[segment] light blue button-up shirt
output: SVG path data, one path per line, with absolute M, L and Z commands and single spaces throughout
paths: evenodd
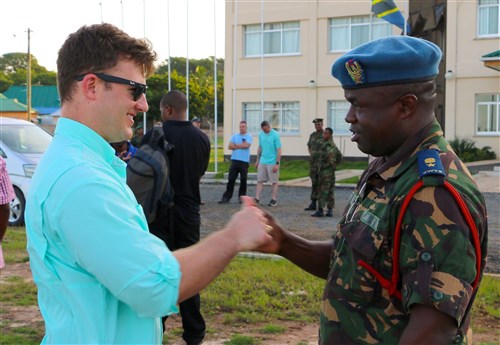
M 239 149 L 233 150 L 231 156 L 231 160 L 236 160 L 246 162 L 248 163 L 250 159 L 250 148 L 245 148 L 247 149 Z M 236 133 L 237 134 L 233 134 L 229 141 L 235 144 L 239 145 L 243 143 L 243 139 L 245 139 L 247 143 L 252 144 L 253 140 L 252 136 L 248 133 L 244 134 Z
M 43 157 L 34 174 L 25 214 L 31 270 L 38 289 L 39 308 L 45 321 L 47 331 L 42 343 L 73 344 L 77 343 L 94 344 L 161 344 L 162 338 L 161 316 L 175 313 L 181 274 L 178 262 L 162 241 L 150 234 L 143 211 L 125 182 L 126 164 L 114 154 L 112 147 L 100 136 L 88 127 L 69 119 L 61 118 L 58 123 L 53 140 Z

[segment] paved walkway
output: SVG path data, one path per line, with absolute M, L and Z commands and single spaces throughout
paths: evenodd
M 490 161 L 482 162 L 467 163 L 466 165 L 476 167 L 481 166 L 481 163 L 488 166 L 495 165 L 494 170 L 480 170 L 475 174 L 473 176 L 481 192 L 491 192 L 500 193 L 500 161 Z M 363 170 L 340 170 L 336 172 L 336 181 L 341 181 L 341 180 L 356 176 L 360 176 Z M 311 187 L 311 183 L 310 178 L 306 177 L 288 181 L 281 182 L 282 185 L 304 186 Z
M 470 170 L 471 170 L 481 192 L 491 192 L 500 193 L 500 160 L 491 160 L 489 161 L 485 161 L 466 163 Z M 336 180 L 338 186 L 338 182 L 351 177 L 360 176 L 363 170 L 350 169 L 352 170 L 340 170 L 336 171 Z M 280 185 L 311 187 L 311 182 L 309 177 L 305 177 L 281 182 Z M 207 172 L 201 183 L 227 183 L 227 173 L 225 179 L 217 180 L 213 179 L 214 173 Z M 249 174 L 248 184 L 252 185 L 256 183 L 256 174 Z

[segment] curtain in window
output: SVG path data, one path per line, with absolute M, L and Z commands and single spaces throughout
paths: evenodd
M 261 116 L 262 112 L 261 111 L 261 104 L 259 103 L 245 103 L 244 106 L 244 110 L 243 119 L 247 121 L 247 125 L 249 133 L 256 133 L 260 130 Z
M 500 7 L 499 0 L 480 0 L 478 10 L 478 28 L 480 36 L 487 35 L 494 35 L 499 34 L 500 27 L 499 20 Z
M 253 56 L 260 55 L 261 49 L 261 36 L 260 25 L 250 25 L 245 27 L 245 56 Z
M 300 51 L 300 31 L 298 30 L 291 30 L 289 31 L 284 31 L 283 34 L 283 49 L 282 53 L 286 54 L 295 53 L 299 53 Z
M 329 115 L 328 113 L 329 119 L 328 124 L 333 130 L 335 134 L 340 135 L 346 135 L 350 134 L 349 128 L 349 124 L 345 120 L 345 115 L 349 109 L 350 105 L 347 101 L 329 101 Z
M 283 111 L 282 124 L 283 122 L 282 131 L 284 133 L 295 134 L 299 134 L 300 115 L 299 108 L 299 102 L 288 102 L 283 104 Z
M 500 134 L 500 94 L 488 94 L 484 95 L 476 95 L 477 109 L 477 123 L 476 127 L 478 134 Z

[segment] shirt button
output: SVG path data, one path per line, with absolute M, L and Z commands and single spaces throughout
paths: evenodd
M 460 344 L 462 343 L 462 339 L 463 339 L 462 335 L 458 334 L 457 334 L 454 339 L 453 342 L 453 344 Z

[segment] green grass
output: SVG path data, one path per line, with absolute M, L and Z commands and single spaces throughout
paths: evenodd
M 0 292 L 1 300 L 2 304 L 5 303 L 18 306 L 28 306 L 37 304 L 37 290 L 35 285 L 30 281 L 25 281 L 23 277 L 17 276 L 12 276 L 7 279 L 5 284 L 0 284 Z
M 243 335 L 236 334 L 228 341 L 224 342 L 224 344 L 229 345 L 257 345 L 261 343 L 256 339 L 252 337 Z
M 302 271 L 285 260 L 254 259 L 238 257 L 225 269 L 223 274 L 205 289 L 202 293 L 203 303 L 202 307 L 205 315 L 215 315 L 223 312 L 225 316 L 225 322 L 230 323 L 238 322 L 251 323 L 271 322 L 276 319 L 285 320 L 298 320 L 308 322 L 315 320 L 319 317 L 319 296 L 321 295 L 324 281 Z
M 2 245 L 4 256 L 5 262 L 16 263 L 26 262 L 30 260 L 29 259 L 26 249 L 26 236 L 24 227 L 8 227 L 8 228 L 4 237 Z
M 481 312 L 485 312 L 491 316 L 500 319 L 500 278 L 495 278 L 491 276 L 484 276 L 481 283 L 478 294 L 475 301 L 473 312 L 473 317 Z
M 260 333 L 267 334 L 281 334 L 285 333 L 287 329 L 285 327 L 278 325 L 273 324 L 269 324 L 267 325 L 266 325 L 259 330 Z

